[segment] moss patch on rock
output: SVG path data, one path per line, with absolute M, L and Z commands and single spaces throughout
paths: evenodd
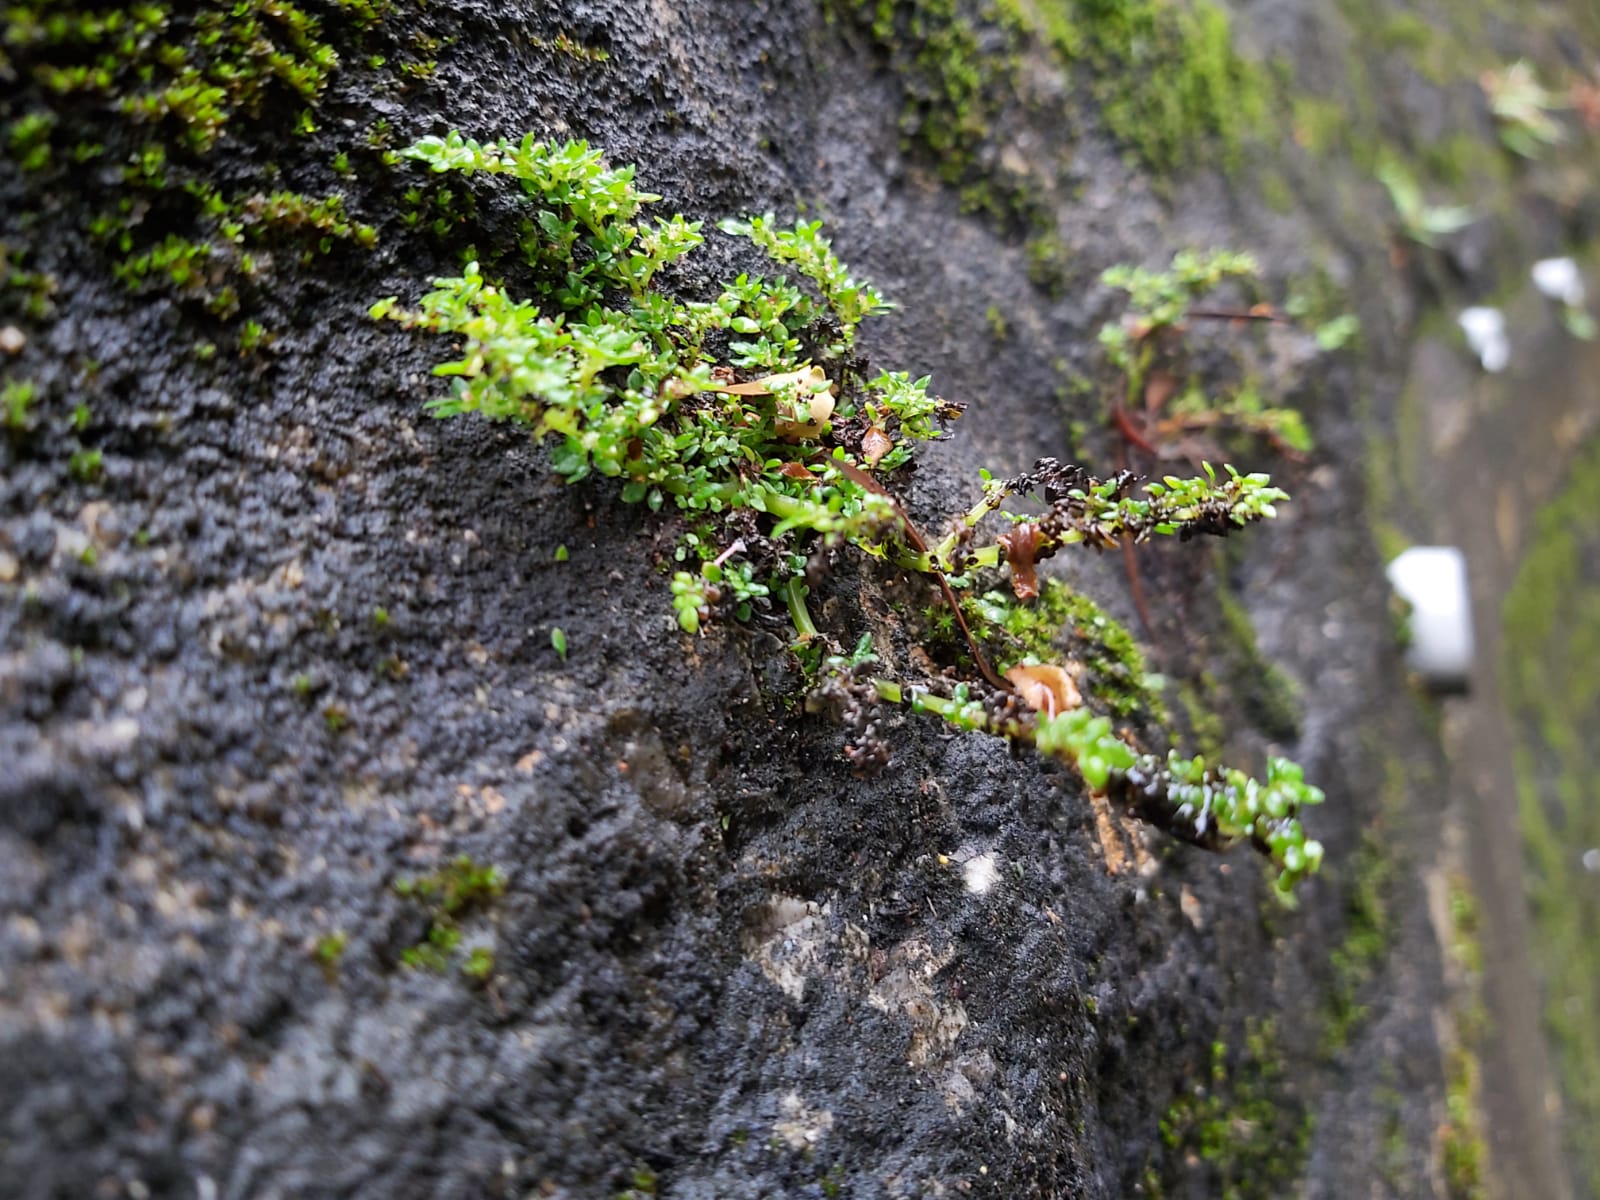
M 1504 639 L 1503 684 L 1519 735 L 1515 755 L 1520 815 L 1535 928 L 1533 955 L 1545 978 L 1545 1024 L 1553 1043 L 1566 1109 L 1565 1125 L 1569 1146 L 1592 1188 L 1600 1188 L 1600 1078 L 1592 1068 L 1600 1059 L 1600 1016 L 1593 999 L 1600 991 L 1600 872 L 1586 867 L 1585 852 L 1600 855 L 1600 754 L 1591 732 L 1600 725 L 1600 677 L 1592 668 L 1600 658 L 1600 530 L 1592 516 L 1600 507 L 1600 447 L 1598 443 L 1576 462 L 1565 491 L 1540 514 L 1537 534 L 1503 607 Z

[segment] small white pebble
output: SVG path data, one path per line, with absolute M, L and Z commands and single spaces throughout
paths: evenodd
M 1537 289 L 1546 297 L 1571 307 L 1581 307 L 1585 300 L 1585 285 L 1575 262 L 1570 256 L 1540 260 L 1531 268 L 1531 277 Z
M 965 886 L 968 891 L 976 895 L 985 895 L 992 890 L 998 880 L 999 874 L 995 855 L 991 852 L 979 855 L 965 862 L 962 867 Z
M 1600 848 L 1590 848 L 1583 855 L 1581 861 L 1586 870 L 1590 872 L 1600 872 Z
M 25 348 L 27 339 L 23 332 L 15 326 L 8 325 L 0 328 L 0 352 L 10 356 L 17 356 Z
M 1484 370 L 1493 373 L 1501 372 L 1509 364 L 1510 347 L 1503 314 L 1496 308 L 1475 305 L 1464 310 L 1457 319 L 1470 347 L 1478 357 Z

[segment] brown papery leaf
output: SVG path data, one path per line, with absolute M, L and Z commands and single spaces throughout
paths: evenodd
M 876 466 L 893 448 L 893 441 L 881 427 L 875 425 L 870 427 L 863 436 L 862 443 L 863 454 L 869 466 Z
M 1026 602 L 1037 598 L 1039 592 L 1035 566 L 1037 559 L 1039 532 L 1037 526 L 1030 523 L 1021 523 L 997 539 L 1004 551 L 1012 573 L 1011 580 L 1014 592 L 1018 600 Z
M 785 373 L 767 376 L 757 380 L 741 383 L 719 381 L 714 390 L 730 394 L 748 396 L 768 395 L 785 388 L 799 388 L 809 392 L 825 386 L 829 381 L 821 368 L 812 366 Z
M 1014 685 L 1020 698 L 1033 709 L 1050 717 L 1081 706 L 1082 697 L 1071 675 L 1060 666 L 1049 664 L 1036 665 L 1017 665 L 1006 671 L 1006 679 Z

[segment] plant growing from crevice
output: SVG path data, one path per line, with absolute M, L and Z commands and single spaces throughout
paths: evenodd
M 1211 849 L 1247 840 L 1272 859 L 1284 891 L 1316 866 L 1321 850 L 1302 836 L 1293 812 L 1318 798 L 1287 766 L 1273 765 L 1264 784 L 1196 760 L 1155 761 L 1094 724 L 1085 743 L 1074 713 L 1033 719 L 984 655 L 984 607 L 963 605 L 958 594 L 1004 568 L 1020 600 L 1038 596 L 1037 563 L 1071 544 L 1102 550 L 1161 536 L 1225 535 L 1273 514 L 1285 496 L 1265 475 L 1223 471 L 1138 485 L 1130 473 L 1105 480 L 1047 458 L 1015 480 L 986 480 L 982 495 L 942 540 L 928 539 L 908 517 L 894 490 L 919 444 L 941 436 L 961 409 L 929 392 L 929 379 L 871 369 L 854 347 L 859 324 L 889 307 L 874 289 L 850 275 L 815 222 L 781 226 L 770 215 L 723 223 L 722 233 L 748 239 L 799 278 L 742 274 L 693 300 L 661 286 L 706 236 L 700 222 L 644 215 L 657 198 L 636 188 L 632 167 L 613 167 L 583 142 L 477 141 L 455 134 L 422 140 L 401 153 L 437 174 L 506 177 L 522 191 L 530 213 L 502 280 L 474 261 L 407 308 L 393 297 L 373 306 L 372 316 L 453 338 L 456 355 L 433 368 L 452 388 L 428 407 L 439 418 L 473 414 L 523 425 L 550 448 L 553 470 L 570 483 L 597 476 L 616 480 L 622 501 L 683 513 L 696 523 L 680 545 L 670 589 L 679 626 L 694 635 L 717 617 L 741 618 L 781 601 L 814 664 L 834 643 L 808 611 L 807 564 L 845 548 L 923 577 L 938 590 L 969 651 L 974 704 L 1000 705 L 987 728 L 1074 767 L 1095 790 L 1114 788 L 1131 810 Z M 963 727 L 979 727 L 967 702 L 943 708 L 932 687 L 906 679 L 904 693 Z M 1023 517 L 1001 506 L 1033 492 L 1043 510 Z M 866 738 L 857 769 L 880 767 L 886 758 Z
M 1515 154 L 1528 159 L 1537 158 L 1544 150 L 1565 141 L 1565 131 L 1551 114 L 1568 106 L 1563 99 L 1540 84 L 1532 66 L 1525 60 L 1519 60 L 1502 69 L 1483 71 L 1479 82 L 1496 121 L 1502 143 Z
M 1471 209 L 1465 206 L 1449 205 L 1442 206 L 1428 203 L 1421 186 L 1408 166 L 1396 157 L 1387 154 L 1376 167 L 1377 178 L 1387 189 L 1399 220 L 1402 234 L 1409 240 L 1423 246 L 1437 249 L 1443 237 L 1467 227 L 1475 218 Z
M 1181 250 L 1163 271 L 1120 263 L 1102 272 L 1101 283 L 1128 294 L 1125 312 L 1101 327 L 1099 341 L 1116 376 L 1109 408 L 1110 422 L 1126 441 L 1157 458 L 1194 456 L 1186 439 L 1231 432 L 1260 436 L 1279 452 L 1293 458 L 1311 450 L 1311 437 L 1300 414 L 1293 409 L 1268 405 L 1253 386 L 1212 394 L 1188 361 L 1185 333 L 1198 320 L 1237 323 L 1285 322 L 1285 316 L 1269 305 L 1258 304 L 1244 310 L 1202 307 L 1203 298 L 1230 280 L 1253 281 L 1259 273 L 1255 258 L 1242 252 Z

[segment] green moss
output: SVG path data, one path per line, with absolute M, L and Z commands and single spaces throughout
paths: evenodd
M 1213 160 L 1228 168 L 1238 166 L 1242 145 L 1264 124 L 1267 90 L 1264 73 L 1237 56 L 1225 12 L 1204 0 L 1186 8 L 1161 0 L 1079 0 L 1080 22 L 1088 46 L 1087 57 L 1096 72 L 1095 90 L 1107 128 L 1157 174 L 1167 174 Z
M 1221 1200 L 1274 1200 L 1292 1194 L 1302 1175 L 1311 1140 L 1312 1114 L 1298 1095 L 1280 1059 L 1274 1022 L 1248 1022 L 1241 1045 L 1231 1047 L 1222 1041 L 1213 1042 L 1208 1072 L 1171 1106 L 1161 1123 L 1162 1138 L 1170 1153 L 1159 1174 L 1164 1189 L 1217 1197 Z
M 24 265 L 32 249 L 27 246 L 17 250 L 0 241 L 0 315 L 18 317 L 37 322 L 47 320 L 55 311 L 54 297 L 59 287 L 58 281 L 50 274 L 29 269 Z
M 91 212 L 87 230 L 113 257 L 116 276 L 132 289 L 161 291 L 198 302 L 214 316 L 230 320 L 255 295 L 265 295 L 274 259 L 291 256 L 304 263 L 343 244 L 366 249 L 376 244 L 376 230 L 348 217 L 338 192 L 320 196 L 270 185 L 277 167 L 242 174 L 234 162 L 226 193 L 211 179 L 210 155 L 237 130 L 260 134 L 314 128 L 313 112 L 341 59 L 321 19 L 289 0 L 206 0 L 189 6 L 157 2 L 114 4 L 27 0 L 9 7 L 0 46 L 25 85 L 0 105 L 0 116 L 9 116 L 10 146 L 44 189 L 74 191 L 77 210 Z M 390 5 L 373 0 L 338 0 L 325 21 L 348 41 L 375 24 Z M 104 158 L 120 165 L 120 183 L 107 185 L 99 173 L 64 172 L 63 165 Z
M 1227 586 L 1217 588 L 1217 603 L 1229 638 L 1225 651 L 1227 689 L 1241 702 L 1244 713 L 1254 726 L 1276 741 L 1289 742 L 1298 738 L 1302 719 L 1300 698 L 1293 682 L 1260 651 L 1249 615 L 1243 604 Z
M 1482 1070 L 1476 1047 L 1487 1033 L 1487 1016 L 1481 996 L 1483 958 L 1479 941 L 1477 904 L 1464 879 L 1452 879 L 1448 893 L 1451 924 L 1449 951 L 1454 964 L 1466 976 L 1465 993 L 1458 1007 L 1455 1043 L 1448 1048 L 1446 1060 L 1446 1119 L 1439 1132 L 1441 1163 L 1448 1200 L 1485 1200 L 1488 1194 L 1487 1177 L 1488 1152 L 1485 1121 L 1482 1110 Z
M 1179 682 L 1176 692 L 1190 736 L 1198 753 L 1212 760 L 1221 760 L 1226 757 L 1227 727 L 1220 714 L 1206 698 L 1218 696 L 1222 690 L 1210 672 L 1201 672 L 1198 680 L 1183 680 Z
M 1333 978 L 1327 1009 L 1323 1043 L 1324 1053 L 1334 1054 L 1343 1048 L 1367 1015 L 1367 1008 L 1360 1000 L 1361 994 L 1374 979 L 1388 953 L 1394 931 L 1388 903 L 1389 888 L 1396 871 L 1395 848 L 1380 824 L 1364 831 L 1359 850 L 1343 869 L 1345 936 L 1330 956 Z
M 348 943 L 348 936 L 343 930 L 324 935 L 317 940 L 313 949 L 313 958 L 322 968 L 325 975 L 332 977 L 337 974 L 338 967 Z
M 1039 181 L 987 165 L 999 140 L 993 129 L 1012 112 L 1035 103 L 1022 87 L 1021 62 L 1030 55 L 1041 56 L 1066 79 L 1085 82 L 1107 131 L 1154 173 L 1164 175 L 1206 164 L 1237 166 L 1244 141 L 1263 125 L 1266 76 L 1235 53 L 1226 14 L 1207 0 L 1188 5 L 1167 0 L 1000 0 L 983 5 L 955 0 L 922 0 L 902 5 L 883 0 L 820 0 L 830 20 L 855 27 L 886 58 L 905 92 L 900 124 L 904 137 L 947 182 L 960 188 L 965 209 L 982 212 L 1006 229 L 1047 238 L 1050 208 L 1039 192 Z M 1058 286 L 1053 272 L 1046 283 Z
M 1545 1026 L 1551 1038 L 1568 1117 L 1566 1128 L 1572 1152 L 1592 1189 L 1600 1189 L 1600 1076 L 1593 1068 L 1600 1059 L 1600 943 L 1600 873 L 1585 869 L 1581 855 L 1600 844 L 1600 748 L 1591 731 L 1600 727 L 1600 585 L 1594 570 L 1600 559 L 1600 528 L 1593 516 L 1600 508 L 1600 444 L 1595 444 L 1576 462 L 1564 492 L 1540 513 L 1535 537 L 1504 604 L 1502 678 L 1517 737 L 1514 759 L 1534 930 L 1532 955 L 1546 983 Z
M 1026 660 L 1049 662 L 1058 660 L 1063 652 L 1088 668 L 1087 691 L 1092 701 L 1118 717 L 1144 717 L 1163 727 L 1169 722 L 1167 711 L 1135 639 L 1125 626 L 1105 613 L 1097 604 L 1056 579 L 1041 579 L 1039 597 L 1032 604 L 1022 604 L 1000 592 L 988 592 L 971 602 L 986 626 L 1004 634 L 991 648 L 1001 670 Z
M 392 887 L 396 894 L 421 906 L 430 921 L 422 939 L 401 954 L 402 962 L 412 968 L 444 972 L 454 960 L 462 939 L 461 922 L 472 914 L 484 910 L 503 894 L 506 882 L 497 868 L 480 864 L 465 854 L 428 875 L 398 879 Z M 481 947 L 472 949 L 460 966 L 465 977 L 483 983 L 493 971 L 494 959 L 492 949 Z

